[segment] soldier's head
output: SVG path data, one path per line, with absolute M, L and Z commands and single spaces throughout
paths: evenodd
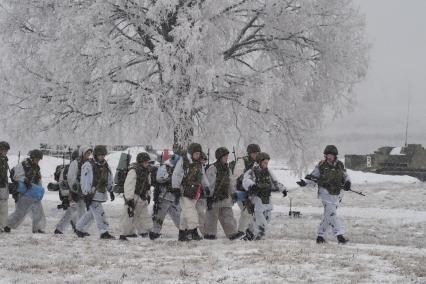
M 229 150 L 225 147 L 219 147 L 215 152 L 215 156 L 216 160 L 223 164 L 227 163 L 228 161 L 229 154 Z
M 96 145 L 93 151 L 93 153 L 94 157 L 97 161 L 102 162 L 105 160 L 105 156 L 107 155 L 107 149 L 105 145 Z
M 324 154 L 325 158 L 328 162 L 333 162 L 337 159 L 338 151 L 336 146 L 334 145 L 327 145 L 324 150 Z
M 149 161 L 150 163 L 151 158 L 149 154 L 145 152 L 142 152 L 138 154 L 136 158 L 136 162 L 142 166 L 146 168 L 149 166 Z
M 192 160 L 196 161 L 200 160 L 201 155 L 202 151 L 202 146 L 200 144 L 196 143 L 192 143 L 188 146 L 187 150 L 190 155 Z
M 71 160 L 76 160 L 79 156 L 79 150 L 77 149 L 73 151 L 71 155 Z
M 28 155 L 29 155 L 30 159 L 36 164 L 37 164 L 43 159 L 43 155 L 42 151 L 38 149 L 33 149 L 35 150 L 31 150 Z
M 263 152 L 259 152 L 256 157 L 256 161 L 261 169 L 266 169 L 268 168 L 268 164 L 270 159 L 270 157 L 267 153 Z
M 202 165 L 206 165 L 207 164 L 209 159 L 206 153 L 205 152 L 201 152 L 200 157 L 200 159 L 199 159 L 202 164 Z
M 9 150 L 10 150 L 10 146 L 8 142 L 4 141 L 1 141 L 0 144 L 0 155 L 2 155 L 6 156 Z
M 79 157 L 83 160 L 81 161 L 86 161 L 90 159 L 93 152 L 93 149 L 91 147 L 87 146 L 80 146 L 79 151 Z
M 256 161 L 256 158 L 257 154 L 261 152 L 260 146 L 257 144 L 249 144 L 247 147 L 247 153 L 250 158 L 254 161 Z

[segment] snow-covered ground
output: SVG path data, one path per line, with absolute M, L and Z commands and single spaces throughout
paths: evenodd
M 32 235 L 29 217 L 17 230 L 9 234 L 0 234 L 0 282 L 36 282 L 49 283 L 62 282 L 75 283 L 79 282 L 138 283 L 305 283 L 426 283 L 426 185 L 408 177 L 392 177 L 353 172 L 349 172 L 354 182 L 354 189 L 362 191 L 367 197 L 347 192 L 338 214 L 343 218 L 350 243 L 344 246 L 337 245 L 335 238 L 329 235 L 327 245 L 315 244 L 316 229 L 320 221 L 322 208 L 313 188 L 298 188 L 292 185 L 298 179 L 275 164 L 275 174 L 289 189 L 289 197 L 283 198 L 277 193 L 273 195 L 274 209 L 267 239 L 259 242 L 230 241 L 225 238 L 220 228 L 219 240 L 184 243 L 177 242 L 177 230 L 167 218 L 162 238 L 153 242 L 148 239 L 132 239 L 128 242 L 112 241 L 101 241 L 94 225 L 89 238 L 79 239 L 69 230 L 65 235 L 52 235 L 54 227 L 63 213 L 55 207 L 59 203 L 56 192 L 48 192 L 43 203 L 47 217 L 47 235 Z M 107 202 L 105 206 L 111 227 L 111 234 L 119 235 L 119 221 L 124 201 L 118 197 L 115 202 Z M 290 197 L 295 211 L 299 209 L 303 215 L 300 219 L 289 218 L 288 214 Z M 50 172 L 42 170 L 47 183 Z M 11 199 L 9 205 L 11 211 L 15 208 Z M 56 165 L 45 165 L 51 171 Z M 234 207 L 235 215 L 239 215 L 238 207 Z M 50 162 L 63 162 L 59 159 Z

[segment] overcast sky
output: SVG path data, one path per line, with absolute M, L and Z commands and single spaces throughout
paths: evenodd
M 333 121 L 324 129 L 325 143 L 336 143 L 340 148 L 342 154 L 371 152 L 380 146 L 388 145 L 393 146 L 401 146 L 404 142 L 407 108 L 409 94 L 411 99 L 410 120 L 408 142 L 426 145 L 426 16 L 426 0 L 355 0 L 359 5 L 361 10 L 366 16 L 366 28 L 368 38 L 371 44 L 369 71 L 366 80 L 356 88 L 357 104 L 354 110 Z

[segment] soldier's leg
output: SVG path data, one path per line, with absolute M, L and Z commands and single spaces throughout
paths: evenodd
M 90 226 L 93 222 L 94 216 L 93 218 L 92 210 L 87 210 L 83 215 L 77 222 L 76 225 L 76 230 L 81 231 L 79 232 L 87 233 L 88 230 Z
M 217 226 L 219 215 L 219 209 L 221 209 L 217 207 L 213 207 L 213 208 L 206 211 L 205 223 L 205 227 L 204 232 L 205 230 L 205 236 L 209 235 L 210 236 L 216 236 L 217 234 Z
M 180 221 L 180 230 L 191 230 L 196 228 L 199 226 L 198 217 L 196 206 L 196 200 L 190 199 L 186 197 L 181 197 L 180 201 L 182 212 L 181 210 Z
M 135 230 L 134 221 L 134 217 L 130 217 L 128 213 L 128 206 L 126 205 L 123 206 L 122 215 L 120 219 L 121 235 L 125 236 L 132 235 L 136 233 Z
M 241 201 L 237 202 L 237 203 L 241 211 L 239 220 L 238 225 L 238 231 L 243 232 L 244 232 L 248 229 L 251 222 L 253 218 L 254 217 L 250 214 Z
M 31 206 L 34 201 L 34 200 L 25 196 L 20 196 L 20 197 L 15 205 L 15 210 L 12 214 L 8 216 L 7 224 L 9 224 L 7 226 L 13 229 L 17 228 L 23 221 L 24 220 L 27 213 L 31 210 Z
M 267 222 L 265 215 L 265 210 L 267 210 L 266 206 L 264 205 L 259 197 L 254 197 L 253 196 L 252 201 L 254 204 L 254 212 L 253 219 L 254 217 L 253 228 L 253 233 L 256 238 L 264 238 Z
M 97 201 L 92 201 L 92 203 L 90 206 L 90 210 L 96 223 L 99 233 L 102 234 L 106 232 L 108 232 L 109 224 L 107 221 L 105 212 L 103 208 L 102 203 Z
M 222 207 L 219 212 L 219 216 L 218 217 L 225 234 L 228 238 L 232 237 L 233 236 L 238 232 L 236 220 L 233 213 L 232 207 Z
M 8 188 L 6 187 L 4 188 L 0 188 L 0 229 L 3 229 L 6 225 L 7 227 L 8 209 L 8 201 L 9 195 Z
M 181 208 L 179 204 L 176 205 L 173 201 L 172 204 L 169 208 L 168 210 L 168 214 L 169 214 L 173 222 L 178 229 L 179 227 L 181 211 Z
M 148 205 L 147 201 L 146 201 L 139 199 L 136 204 L 134 221 L 136 230 L 139 234 L 143 234 L 149 232 L 152 228 L 153 225 L 152 218 L 149 213 L 148 209 Z
M 41 201 L 35 201 L 31 207 L 32 228 L 33 232 L 35 232 L 40 230 L 44 230 L 46 226 L 46 219 L 42 205 Z
M 75 219 L 77 208 L 77 204 L 73 202 L 71 202 L 70 205 L 65 212 L 65 213 L 58 223 L 55 229 L 63 233 L 70 224 L 70 222 L 73 218 L 74 217 Z
M 206 234 L 205 229 L 205 223 L 207 206 L 206 199 L 199 199 L 196 204 L 196 209 L 198 217 L 199 222 L 199 226 L 198 227 L 202 235 Z
M 152 216 L 153 224 L 152 232 L 159 234 L 161 233 L 163 223 L 168 212 L 172 206 L 172 202 L 168 201 L 169 200 L 160 199 L 159 202 L 158 207 L 158 211 Z
M 333 225 L 333 216 L 335 216 L 336 212 L 336 207 L 334 204 L 327 202 L 323 201 L 324 210 L 323 217 L 323 218 L 318 229 L 318 236 L 323 237 L 325 236 L 329 227 Z

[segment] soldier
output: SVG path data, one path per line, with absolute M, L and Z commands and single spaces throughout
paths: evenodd
M 150 200 L 151 176 L 149 163 L 151 159 L 148 153 L 142 152 L 137 155 L 136 163 L 132 164 L 125 180 L 124 189 L 125 209 L 122 216 L 121 223 L 122 234 L 120 236 L 120 240 L 127 240 L 127 237 L 134 237 L 135 230 L 144 237 L 147 231 L 151 230 L 152 226 L 152 220 L 150 214 L 149 216 L 148 207 Z
M 271 191 L 275 189 L 282 192 L 284 198 L 288 194 L 284 186 L 278 182 L 268 168 L 270 157 L 267 153 L 261 152 L 256 155 L 256 164 L 244 174 L 243 185 L 244 189 L 249 192 L 249 198 L 254 207 L 253 209 L 253 218 L 246 232 L 245 240 L 260 240 L 264 238 L 267 225 L 270 221 L 273 207 L 270 201 L 271 195 Z
M 196 205 L 201 196 L 210 196 L 209 185 L 204 169 L 200 161 L 202 149 L 201 145 L 197 143 L 193 143 L 188 146 L 187 153 L 184 153 L 174 169 L 172 177 L 172 187 L 177 190 L 180 190 L 182 196 L 180 199 L 181 210 L 180 220 L 179 241 L 200 240 L 202 239 L 198 233 L 197 228 L 200 224 Z
M 318 235 L 316 241 L 319 244 L 326 243 L 324 238 L 329 228 L 331 228 L 339 243 L 344 244 L 349 241 L 344 236 L 344 228 L 338 218 L 337 219 L 336 211 L 342 200 L 343 196 L 341 189 L 348 191 L 351 189 L 351 181 L 345 170 L 344 165 L 337 157 L 338 153 L 336 146 L 332 145 L 327 145 L 324 151 L 324 160 L 320 161 L 311 174 L 306 176 L 306 181 L 302 179 L 296 183 L 300 186 L 302 186 L 318 184 L 318 195 L 322 202 L 324 207 L 324 214 L 318 230 Z
M 10 149 L 9 143 L 2 141 L 0 143 L 0 232 L 10 232 L 10 230 L 4 230 L 6 226 L 7 228 L 8 206 L 9 191 L 8 187 L 8 168 L 9 170 L 7 154 Z
M 242 185 L 243 177 L 244 177 L 244 173 L 253 168 L 253 167 L 256 162 L 256 157 L 259 152 L 261 152 L 259 145 L 255 144 L 249 144 L 247 147 L 247 156 L 237 160 L 234 166 L 233 174 L 233 179 L 236 179 L 235 183 L 237 191 L 245 191 Z M 247 208 L 249 204 L 249 200 L 247 199 L 243 201 L 238 201 L 237 203 L 241 211 L 239 220 L 238 225 L 238 232 L 246 232 L 253 217 L 248 211 Z
M 168 213 L 177 228 L 179 228 L 181 209 L 179 203 L 180 191 L 173 188 L 171 182 L 173 171 L 180 157 L 180 156 L 174 153 L 164 164 L 160 165 L 156 174 L 156 193 L 154 193 L 154 202 L 155 202 L 153 210 L 153 229 L 149 233 L 150 240 L 153 240 L 160 237 L 163 223 L 166 216 Z
M 15 210 L 8 218 L 8 225 L 3 229 L 6 231 L 17 228 L 22 222 L 29 211 L 31 211 L 32 225 L 32 229 L 33 233 L 44 233 L 44 229 L 46 225 L 46 220 L 41 201 L 44 195 L 44 188 L 42 187 L 41 174 L 39 164 L 40 161 L 43 157 L 43 153 L 39 150 L 36 149 L 29 152 L 29 158 L 28 158 L 14 168 L 13 180 L 17 182 L 17 188 L 19 193 L 19 198 L 16 204 Z
M 196 208 L 198 216 L 199 224 L 198 228 L 202 235 L 204 236 L 206 233 L 205 228 L 206 218 L 207 202 L 207 198 L 209 198 L 210 197 L 204 191 L 200 196 L 196 203 Z M 204 152 L 201 152 L 200 159 L 200 161 L 203 167 L 204 172 L 205 171 L 210 167 L 208 155 Z
M 217 222 L 219 220 L 227 238 L 233 240 L 241 237 L 245 234 L 237 231 L 237 224 L 232 210 L 233 202 L 231 197 L 234 191 L 234 187 L 231 182 L 230 171 L 228 163 L 229 150 L 224 147 L 220 147 L 215 152 L 216 162 L 208 168 L 206 174 L 213 192 L 211 199 L 213 203 L 207 207 L 206 220 L 205 228 L 206 232 L 205 239 L 216 239 L 217 231 Z
M 111 201 L 115 199 L 114 193 L 112 191 L 112 182 L 113 180 L 111 171 L 105 157 L 107 154 L 106 146 L 101 145 L 97 145 L 93 152 L 94 158 L 87 161 L 82 165 L 81 172 L 81 189 L 86 205 L 87 212 L 77 221 L 76 228 L 76 233 L 79 237 L 83 237 L 87 236 L 87 231 L 91 223 L 95 221 L 99 230 L 101 239 L 115 239 L 108 231 L 109 224 L 108 224 L 102 204 L 107 201 L 108 196 L 107 192 L 109 192 Z
M 67 176 L 67 181 L 70 193 L 69 196 L 70 201 L 70 205 L 61 219 L 57 225 L 54 232 L 56 234 L 63 234 L 69 224 L 73 224 L 73 228 L 75 231 L 75 225 L 77 221 L 81 218 L 86 211 L 86 205 L 82 195 L 80 183 L 82 165 L 89 160 L 92 154 L 92 147 L 83 147 L 83 146 L 78 149 L 76 157 L 72 160 L 69 166 Z

